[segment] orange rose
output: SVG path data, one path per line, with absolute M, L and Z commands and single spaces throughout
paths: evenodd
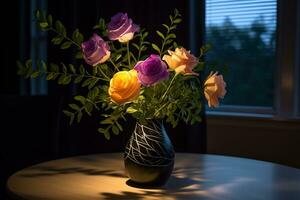
M 199 74 L 192 71 L 194 67 L 198 64 L 198 60 L 194 55 L 190 54 L 190 51 L 188 51 L 184 48 L 176 48 L 175 51 L 172 51 L 168 50 L 169 55 L 165 55 L 163 56 L 163 60 L 165 60 L 170 68 L 174 69 L 176 73 L 179 73 L 187 75 L 196 75 L 198 76 Z
M 205 98 L 207 99 L 209 107 L 217 107 L 219 104 L 218 98 L 222 98 L 224 97 L 226 93 L 226 88 L 225 90 L 226 84 L 223 79 L 223 76 L 221 75 L 217 75 L 218 72 L 215 73 L 211 72 L 209 76 L 207 78 L 204 84 L 204 90 Z
M 110 84 L 108 92 L 112 100 L 113 101 L 118 104 L 122 104 L 135 99 L 139 96 L 141 84 L 138 82 L 137 73 L 134 69 L 129 71 L 121 71 L 116 73 L 110 81 Z

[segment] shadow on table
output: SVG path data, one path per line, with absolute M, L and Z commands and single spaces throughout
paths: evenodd
M 205 193 L 203 187 L 203 183 L 207 180 L 200 178 L 204 175 L 200 171 L 192 167 L 188 167 L 184 169 L 180 168 L 175 168 L 170 178 L 165 186 L 161 187 L 154 187 L 140 186 L 134 185 L 129 179 L 126 183 L 128 186 L 138 188 L 140 192 L 136 192 L 122 191 L 119 193 L 109 193 L 107 192 L 98 194 L 104 199 L 107 200 L 113 200 L 117 199 L 126 200 L 130 199 L 131 200 L 138 200 L 143 199 L 146 197 L 154 197 L 158 199 L 163 199 L 167 197 L 172 197 L 172 199 L 186 199 L 195 198 L 194 193 Z
M 174 168 L 172 175 L 168 182 L 165 186 L 156 188 L 152 187 L 148 187 L 140 188 L 140 193 L 137 192 L 123 191 L 120 193 L 107 193 L 109 192 L 99 194 L 102 198 L 107 200 L 124 199 L 137 200 L 142 199 L 146 196 L 160 197 L 162 198 L 167 196 L 172 197 L 176 199 L 189 199 L 188 196 L 192 195 L 196 192 L 204 193 L 205 192 L 202 187 L 203 183 L 205 180 L 199 177 L 203 176 L 202 172 L 198 170 L 194 167 L 188 167 L 186 168 Z M 29 178 L 41 177 L 46 176 L 56 176 L 70 174 L 82 174 L 90 176 L 102 176 L 100 175 L 108 176 L 126 178 L 125 174 L 123 170 L 118 171 L 114 170 L 99 170 L 95 168 L 79 167 L 67 167 L 63 168 L 50 166 L 35 166 L 30 168 L 31 171 L 26 173 L 21 174 L 18 176 Z
M 32 177 L 52 176 L 70 174 L 76 174 L 76 173 L 93 176 L 99 176 L 103 175 L 117 177 L 126 178 L 125 174 L 121 172 L 123 172 L 124 171 L 108 170 L 101 170 L 90 168 L 78 167 L 60 168 L 44 166 L 36 166 L 38 167 L 33 167 L 29 169 L 33 171 L 31 173 L 21 174 L 19 176 L 31 178 L 30 177 L 34 178 Z

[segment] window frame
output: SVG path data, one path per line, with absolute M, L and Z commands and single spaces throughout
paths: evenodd
M 222 105 L 217 108 L 211 109 L 205 106 L 207 115 L 228 116 L 240 116 L 255 117 L 259 118 L 263 117 L 280 119 L 299 119 L 300 115 L 300 97 L 299 99 L 300 91 L 300 61 L 299 57 L 300 51 L 300 3 L 295 0 L 286 1 L 282 0 L 277 0 L 277 7 L 276 52 L 276 65 L 274 81 L 275 81 L 273 107 L 246 106 L 230 105 Z M 205 1 L 201 2 L 202 10 L 202 14 L 199 24 L 202 24 L 202 35 L 205 35 Z M 195 10 L 196 6 L 192 3 L 197 0 L 191 0 L 191 10 Z M 191 28 L 191 32 L 196 31 Z M 195 16 L 191 15 L 192 20 Z M 195 23 L 191 23 L 191 25 L 195 25 Z M 206 38 L 202 38 L 204 42 Z

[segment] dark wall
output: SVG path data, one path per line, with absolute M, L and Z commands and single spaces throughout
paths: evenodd
M 28 30 L 29 24 L 28 17 L 29 5 L 23 3 L 23 8 L 19 1 L 9 1 L 5 3 L 5 9 L 10 12 L 0 12 L 2 30 L 1 31 L 1 45 L 2 45 L 0 57 L 1 61 L 0 72 L 0 94 L 18 94 L 20 87 L 20 79 L 17 75 L 16 65 L 16 61 L 21 58 L 19 48 L 28 48 L 28 37 L 29 39 Z
M 299 146 L 300 142 L 300 123 L 296 120 L 273 119 L 267 118 L 247 117 L 225 116 L 216 116 L 212 115 L 207 117 L 207 149 L 208 153 L 243 157 L 267 161 L 274 162 L 300 168 L 300 150 Z

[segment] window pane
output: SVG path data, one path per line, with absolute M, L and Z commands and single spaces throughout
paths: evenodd
M 276 37 L 276 10 L 277 4 L 276 0 L 210 0 L 206 0 L 206 42 L 211 44 L 214 48 L 207 54 L 206 61 L 212 65 L 224 65 L 228 67 L 227 73 L 224 74 L 227 84 L 227 95 L 221 103 L 228 105 L 266 106 L 273 106 L 274 91 L 274 79 L 276 59 L 275 57 Z

